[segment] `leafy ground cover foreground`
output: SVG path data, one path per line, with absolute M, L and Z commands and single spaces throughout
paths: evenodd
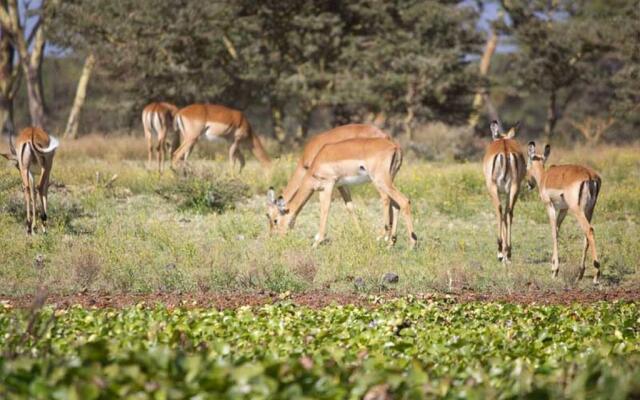
M 415 300 L 411 297 L 368 307 L 336 306 L 314 309 L 283 303 L 255 308 L 243 307 L 233 310 L 128 307 L 123 309 L 46 308 L 34 314 L 4 306 L 0 312 L 1 359 L 0 364 L 0 397 L 9 398 L 146 398 L 338 398 L 393 399 L 435 397 L 462 398 L 598 398 L 619 399 L 640 396 L 640 308 L 637 302 L 600 302 L 587 305 L 518 305 L 514 304 Z

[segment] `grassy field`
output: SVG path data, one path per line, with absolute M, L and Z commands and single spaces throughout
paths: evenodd
M 416 251 L 409 251 L 404 224 L 400 222 L 398 244 L 391 250 L 375 239 L 382 227 L 381 202 L 371 186 L 362 186 L 353 191 L 361 228 L 353 225 L 343 205 L 336 198 L 329 220 L 329 243 L 317 249 L 310 248 L 318 223 L 318 207 L 315 199 L 302 211 L 294 231 L 285 237 L 270 237 L 267 228 L 265 192 L 270 185 L 282 189 L 295 164 L 295 155 L 283 155 L 270 171 L 263 171 L 252 157 L 241 176 L 230 172 L 222 151 L 213 161 L 211 146 L 200 146 L 191 158 L 192 170 L 186 179 L 167 171 L 162 177 L 146 169 L 144 144 L 142 138 L 88 136 L 76 142 L 63 142 L 55 161 L 50 192 L 50 229 L 47 235 L 25 236 L 23 203 L 17 171 L 7 165 L 0 168 L 0 294 L 13 297 L 32 293 L 43 286 L 56 293 L 99 292 L 115 293 L 255 291 L 298 292 L 312 289 L 343 293 L 357 291 L 373 294 L 391 290 L 398 294 L 467 291 L 506 294 L 532 290 L 559 291 L 574 287 L 583 239 L 575 220 L 569 215 L 560 234 L 560 278 L 550 278 L 551 240 L 547 218 L 537 193 L 524 191 L 516 208 L 513 232 L 513 264 L 506 268 L 496 261 L 494 216 L 478 162 L 461 163 L 429 162 L 407 157 L 396 181 L 401 191 L 410 197 L 419 246 Z M 640 147 L 603 148 L 594 151 L 584 148 L 552 151 L 551 163 L 581 162 L 590 165 L 603 174 L 603 187 L 593 220 L 603 271 L 602 283 L 594 287 L 590 281 L 593 269 L 578 286 L 585 290 L 640 287 Z M 400 276 L 398 284 L 384 284 L 381 277 L 391 271 Z

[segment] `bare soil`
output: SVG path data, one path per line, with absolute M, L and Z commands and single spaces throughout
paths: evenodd
M 335 304 L 339 305 L 374 306 L 402 296 L 392 293 L 386 293 L 379 295 L 343 294 L 324 291 L 312 291 L 304 293 L 287 293 L 281 294 L 270 292 L 249 293 L 241 292 L 217 293 L 160 293 L 138 294 L 112 294 L 88 292 L 64 295 L 43 293 L 19 297 L 0 296 L 0 302 L 11 307 L 28 308 L 45 304 L 61 309 L 78 305 L 90 308 L 121 308 L 136 305 L 151 307 L 162 305 L 172 308 L 177 307 L 197 308 L 208 307 L 219 309 L 233 309 L 244 306 L 254 307 L 288 301 L 303 307 L 320 308 Z M 454 294 L 436 293 L 413 295 L 413 298 L 424 300 L 441 300 L 451 302 L 497 302 L 523 304 L 557 304 L 564 305 L 576 303 L 591 303 L 601 301 L 623 301 L 636 302 L 640 301 L 640 288 L 632 289 L 610 289 L 599 291 L 591 290 L 587 291 L 575 290 L 559 292 L 530 291 L 523 293 L 505 295 L 471 292 L 462 292 Z

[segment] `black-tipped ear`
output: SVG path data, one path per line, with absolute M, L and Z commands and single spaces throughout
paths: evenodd
M 508 139 L 512 139 L 516 134 L 519 129 L 520 125 L 520 121 L 518 121 L 513 127 L 512 126 L 506 135 L 506 136 Z
M 268 203 L 273 204 L 275 204 L 275 192 L 273 187 L 271 187 L 268 189 L 267 196 Z
M 491 135 L 492 133 L 492 138 L 495 140 L 500 138 L 500 125 L 497 120 L 493 120 L 490 125 Z
M 283 197 L 281 196 L 279 196 L 275 204 L 276 204 L 281 215 L 283 215 L 287 213 L 288 211 L 286 208 L 286 204 Z
M 528 155 L 530 159 L 533 159 L 535 155 L 535 148 L 536 146 L 534 141 L 530 141 L 528 144 Z
M 543 155 L 545 160 L 549 157 L 551 149 L 551 147 L 548 143 L 545 147 L 544 151 L 544 155 Z

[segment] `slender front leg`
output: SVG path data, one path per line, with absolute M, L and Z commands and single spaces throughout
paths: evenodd
M 557 216 L 557 212 L 553 204 L 549 203 L 547 206 L 547 211 L 551 227 L 552 239 L 553 243 L 552 266 L 552 273 L 553 277 L 557 277 L 559 269 L 558 248 L 558 237 Z
M 360 225 L 358 217 L 355 211 L 355 207 L 354 207 L 350 193 L 347 187 L 343 186 L 338 186 L 338 190 L 352 219 L 356 227 L 360 233 L 362 233 L 362 229 Z
M 329 182 L 328 184 L 324 185 L 324 189 L 319 193 L 320 211 L 320 222 L 318 234 L 316 236 L 314 242 L 313 247 L 316 247 L 324 241 L 325 239 L 328 217 L 331 201 L 332 192 L 334 184 Z

